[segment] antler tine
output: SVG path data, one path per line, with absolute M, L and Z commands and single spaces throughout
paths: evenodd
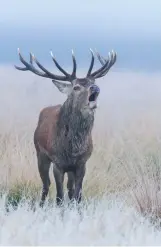
M 37 70 L 33 65 L 33 56 L 30 52 L 30 63 L 26 62 L 22 56 L 20 52 L 20 50 L 18 47 L 18 53 L 20 61 L 26 66 L 23 68 L 15 65 L 15 68 L 22 71 L 30 71 L 38 75 L 43 77 L 47 77 L 45 74 Z
M 30 64 L 33 64 L 33 56 L 31 52 L 30 53 Z
M 18 70 L 25 71 L 29 70 L 25 67 L 23 67 L 23 68 L 15 65 L 13 66 Z M 17 49 L 20 60 L 21 60 L 20 55 L 21 57 L 20 50 L 19 48 Z
M 34 55 L 34 60 L 37 65 L 41 70 L 45 72 L 45 73 L 48 77 L 48 78 L 56 80 L 67 81 L 68 81 L 69 77 L 68 79 L 68 76 L 64 76 L 56 75 L 47 70 L 36 58 Z
M 109 56 L 107 60 L 109 61 L 109 63 L 107 67 L 108 68 L 106 68 L 101 72 L 98 74 L 97 74 L 95 78 L 99 78 L 105 76 L 109 70 L 114 64 L 116 61 L 116 53 L 112 50 L 113 51 L 109 52 Z M 105 61 L 105 58 L 104 59 Z
M 93 75 L 92 76 L 96 79 L 97 78 L 103 77 L 102 76 L 106 75 L 109 70 L 114 64 L 116 61 L 116 54 L 112 49 L 112 52 L 109 52 L 109 54 L 108 59 L 106 59 L 100 56 L 98 52 L 97 55 L 97 56 L 101 64 L 103 63 L 103 64 L 102 68 L 101 68 L 95 72 L 91 74 Z M 100 57 L 101 59 L 101 60 L 99 59 Z M 103 61 L 104 59 L 104 63 Z
M 18 70 L 27 71 L 28 69 L 26 67 L 22 67 L 24 68 L 14 65 L 14 67 Z M 21 60 L 23 59 L 20 53 L 20 49 L 18 47 L 17 51 L 20 59 Z M 23 61 L 21 61 L 21 62 L 22 62 Z
M 114 59 L 112 60 L 111 61 L 109 64 L 108 68 L 105 70 L 100 74 L 99 74 L 97 78 L 99 78 L 105 76 L 110 69 L 112 67 L 116 60 L 114 62 Z
M 28 71 L 28 69 L 24 67 L 24 68 L 14 65 L 14 66 L 17 70 L 24 71 Z
M 91 59 L 91 63 L 89 69 L 87 73 L 87 76 L 85 77 L 90 77 L 91 75 L 92 70 L 94 65 L 94 61 L 95 57 L 94 59 L 94 53 L 92 49 L 90 47 L 91 55 L 92 55 Z
M 97 50 L 95 51 L 98 59 L 102 65 L 103 66 L 106 62 L 107 60 L 100 55 Z
M 58 69 L 66 76 L 69 77 L 70 76 L 59 64 L 54 57 L 52 51 L 50 51 L 51 56 L 53 61 Z
M 77 65 L 76 60 L 73 49 L 72 51 L 72 57 L 73 65 L 73 69 L 71 77 L 74 79 L 76 79 L 76 73 Z
M 97 77 L 98 78 L 105 76 L 110 69 L 114 64 L 116 61 L 116 54 L 113 50 L 110 54 L 109 52 L 109 57 L 108 61 L 109 59 L 109 63 L 107 67 L 108 68 L 103 69 L 105 70 L 101 72 L 103 73 L 98 74 Z
M 110 54 L 109 52 L 109 65 L 107 69 L 108 70 L 113 66 L 116 61 L 116 56 L 117 58 L 116 54 L 117 53 L 112 50 Z M 105 58 L 104 57 L 104 59 L 105 59 Z M 105 70 L 106 70 L 106 69 L 105 68 Z
M 91 76 L 95 78 L 97 75 L 98 74 L 103 71 L 104 71 L 104 70 L 108 65 L 109 61 L 107 60 L 103 66 L 99 69 L 92 73 Z
M 114 53 L 113 50 L 110 54 L 109 52 L 109 57 L 108 61 L 109 59 L 109 63 L 107 67 L 108 68 L 103 69 L 105 70 L 103 71 L 98 74 L 97 74 L 96 78 L 99 78 L 105 76 L 110 69 L 116 61 L 116 53 Z

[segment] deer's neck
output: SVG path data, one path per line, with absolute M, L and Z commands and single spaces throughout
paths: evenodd
M 71 150 L 72 153 L 76 153 L 85 151 L 86 147 L 87 149 L 91 140 L 91 132 L 93 127 L 94 119 L 94 115 L 92 114 L 84 114 L 79 110 L 78 109 L 71 106 L 65 102 L 63 106 L 61 108 L 57 126 L 57 129 L 58 137 L 63 145 L 67 145 Z

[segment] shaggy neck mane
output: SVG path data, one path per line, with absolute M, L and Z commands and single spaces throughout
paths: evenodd
M 76 153 L 85 151 L 85 150 L 89 143 L 89 139 L 91 136 L 91 132 L 93 127 L 94 119 L 94 115 L 89 113 L 90 114 L 84 115 L 77 107 L 73 107 L 73 103 L 72 100 L 66 100 L 64 104 L 62 106 L 60 111 L 59 118 L 57 124 L 57 137 L 61 140 L 62 144 L 67 145 L 71 152 L 76 154 Z

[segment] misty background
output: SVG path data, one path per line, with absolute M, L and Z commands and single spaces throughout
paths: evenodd
M 113 1 L 105 0 L 96 1 L 90 0 L 83 0 L 79 1 L 73 0 L 24 1 L 16 0 L 12 1 L 8 0 L 4 1 L 0 0 L 0 25 L 1 29 L 0 36 L 1 45 L 0 68 L 0 78 L 1 94 L 0 98 L 1 106 L 0 116 L 6 123 L 6 119 L 10 119 L 11 126 L 18 121 L 31 122 L 32 120 L 36 122 L 40 111 L 43 107 L 64 102 L 66 96 L 60 93 L 49 79 L 39 77 L 30 72 L 22 72 L 18 71 L 14 68 L 14 64 L 23 66 L 19 60 L 17 52 L 18 47 L 26 60 L 29 60 L 29 52 L 32 52 L 45 67 L 56 74 L 61 74 L 55 66 L 51 58 L 50 53 L 51 48 L 57 60 L 70 73 L 72 64 L 71 51 L 73 48 L 78 63 L 77 76 L 84 77 L 89 66 L 91 59 L 90 48 L 98 50 L 104 57 L 108 56 L 108 52 L 114 49 L 117 53 L 117 60 L 114 66 L 110 70 L 107 76 L 96 80 L 102 92 L 98 100 L 99 107 L 98 112 L 99 116 L 107 114 L 108 118 L 111 122 L 120 124 L 120 119 L 127 119 L 127 116 L 134 119 L 138 116 L 143 116 L 152 112 L 157 116 L 160 112 L 161 90 L 161 6 L 161 0 L 111 0 Z M 100 67 L 100 63 L 96 60 L 95 68 Z
M 17 55 L 17 46 L 27 60 L 29 58 L 28 54 L 31 50 L 39 60 L 46 65 L 53 65 L 51 60 L 49 51 L 51 49 L 59 62 L 64 66 L 69 66 L 72 64 L 71 57 L 71 50 L 73 48 L 78 62 L 78 66 L 83 67 L 89 65 L 90 59 L 90 53 L 89 48 L 96 49 L 105 57 L 112 48 L 118 53 L 118 59 L 114 69 L 125 69 L 137 71 L 156 72 L 161 70 L 161 8 L 161 0 L 111 0 L 113 1 L 105 0 L 94 1 L 92 0 L 83 0 L 79 1 L 73 0 L 50 0 L 46 1 L 30 0 L 26 1 L 16 0 L 12 1 L 8 0 L 1 0 L 0 15 L 0 37 L 1 49 L 0 64 L 20 64 Z

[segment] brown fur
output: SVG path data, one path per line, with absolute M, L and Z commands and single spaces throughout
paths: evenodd
M 45 150 L 48 150 L 48 155 L 51 155 L 52 141 L 53 140 L 49 137 L 53 136 L 54 132 L 54 130 L 56 127 L 56 125 L 58 118 L 61 106 L 62 105 L 55 105 L 57 106 L 53 106 L 47 107 L 41 110 L 39 117 L 37 128 L 36 128 L 34 136 L 34 141 L 37 152 L 39 150 L 40 146 Z M 37 143 L 36 141 L 38 138 L 39 142 Z

